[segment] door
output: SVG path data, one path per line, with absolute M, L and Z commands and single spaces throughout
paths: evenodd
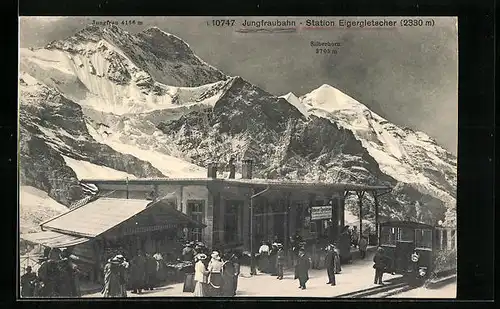
M 414 240 L 414 230 L 409 228 L 397 228 L 396 233 L 396 244 L 395 257 L 396 261 L 395 262 L 396 270 L 402 273 L 404 273 L 411 269 L 410 259 L 412 254 L 415 247 Z

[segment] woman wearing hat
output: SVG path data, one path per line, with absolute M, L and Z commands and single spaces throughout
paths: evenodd
M 220 256 L 217 251 L 213 251 L 211 255 L 211 260 L 208 266 L 209 275 L 208 280 L 210 287 L 211 292 L 211 296 L 219 297 L 222 296 L 222 288 L 224 283 L 223 281 L 222 274 L 223 264 Z
M 277 254 L 276 262 L 277 274 L 277 278 L 278 280 L 282 280 L 283 278 L 284 266 L 286 262 L 286 259 L 285 252 L 284 252 L 282 244 L 278 243 L 277 246 L 278 249 Z
M 202 297 L 207 296 L 206 293 L 207 288 L 206 286 L 207 282 L 207 278 L 208 272 L 205 267 L 204 261 L 205 259 L 206 261 L 207 257 L 204 253 L 199 253 L 194 257 L 195 261 L 195 272 L 194 279 L 195 283 L 194 294 L 195 297 Z
M 117 255 L 111 259 L 109 259 L 104 268 L 104 285 L 102 291 L 103 297 L 112 298 L 127 297 L 125 277 L 125 269 L 129 266 L 122 255 Z

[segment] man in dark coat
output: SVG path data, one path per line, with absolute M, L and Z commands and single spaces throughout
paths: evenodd
M 37 280 L 37 278 L 36 274 L 32 272 L 32 267 L 27 265 L 26 269 L 26 273 L 25 274 L 21 276 L 20 280 L 21 286 L 21 297 L 33 297 L 34 295 L 35 284 Z
M 308 273 L 308 271 L 310 267 L 310 258 L 305 255 L 305 251 L 304 249 L 300 249 L 299 251 L 297 263 L 295 273 L 295 278 L 300 280 L 299 281 L 299 288 L 303 290 L 307 289 L 306 288 L 306 284 L 309 278 Z
M 233 258 L 234 272 L 234 288 L 233 295 L 236 295 L 237 288 L 239 275 L 240 275 L 240 261 L 239 256 L 240 256 L 239 252 L 235 252 L 235 254 Z
M 233 260 L 234 255 L 227 252 L 224 256 L 222 275 L 224 284 L 223 283 L 222 292 L 222 296 L 227 297 L 232 297 L 234 296 L 235 288 L 235 270 Z
M 144 256 L 141 250 L 137 250 L 136 256 L 131 260 L 130 267 L 130 286 L 132 293 L 136 293 L 140 294 L 145 285 L 146 269 L 146 261 Z
M 69 258 L 70 255 L 68 250 L 63 250 L 61 253 L 61 259 L 58 263 L 59 275 L 58 279 L 58 284 L 59 296 L 64 297 L 77 297 L 79 294 L 77 290 L 76 278 L 77 274 L 77 267 Z
M 336 285 L 335 274 L 335 254 L 334 249 L 332 245 L 328 245 L 326 249 L 327 250 L 325 260 L 325 265 L 327 270 L 328 280 L 327 284 L 332 284 L 330 285 L 334 286 Z
M 387 270 L 388 266 L 388 260 L 382 247 L 379 247 L 373 259 L 374 264 L 373 267 L 375 269 L 375 273 L 374 284 L 383 284 L 382 277 L 383 277 L 383 273 Z
M 145 260 L 146 264 L 145 266 L 146 276 L 145 289 L 148 290 L 153 290 L 155 286 L 156 287 L 157 283 L 158 263 L 156 259 L 152 256 L 148 254 L 145 255 Z
M 59 272 L 58 263 L 60 260 L 60 249 L 54 248 L 50 250 L 50 252 L 46 261 L 42 262 L 38 270 L 38 276 L 40 283 L 39 296 L 44 297 L 59 297 L 59 285 L 58 287 L 60 273 Z

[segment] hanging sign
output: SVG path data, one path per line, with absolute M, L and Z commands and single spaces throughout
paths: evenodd
M 311 207 L 311 220 L 316 220 L 331 219 L 332 217 L 332 207 L 331 205 L 329 206 L 315 206 Z

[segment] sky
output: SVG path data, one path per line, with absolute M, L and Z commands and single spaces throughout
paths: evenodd
M 240 76 L 272 94 L 283 95 L 289 92 L 301 96 L 324 84 L 333 86 L 354 98 L 391 122 L 427 133 L 450 152 L 457 154 L 458 90 L 458 40 L 457 17 L 425 17 L 425 20 L 434 20 L 434 26 L 408 27 L 399 26 L 392 29 L 374 29 L 364 28 L 304 29 L 291 33 L 240 33 L 236 31 L 244 20 L 259 20 L 263 18 L 239 17 L 227 17 L 227 19 L 237 19 L 233 27 L 219 27 L 209 26 L 212 22 L 212 17 L 20 17 L 20 47 L 42 47 L 52 41 L 66 38 L 94 21 L 135 21 L 135 25 L 119 25 L 127 31 L 135 33 L 154 26 L 183 38 L 200 58 L 231 76 Z M 311 46 L 311 41 L 339 42 L 341 46 L 336 48 L 337 54 L 316 54 L 316 48 Z M 265 17 L 266 20 L 287 19 L 305 23 L 307 17 Z M 337 23 L 342 19 L 356 20 L 352 17 L 321 17 Z M 398 21 L 402 18 L 385 17 L 390 20 Z M 358 19 L 381 19 L 370 17 L 359 17 Z

